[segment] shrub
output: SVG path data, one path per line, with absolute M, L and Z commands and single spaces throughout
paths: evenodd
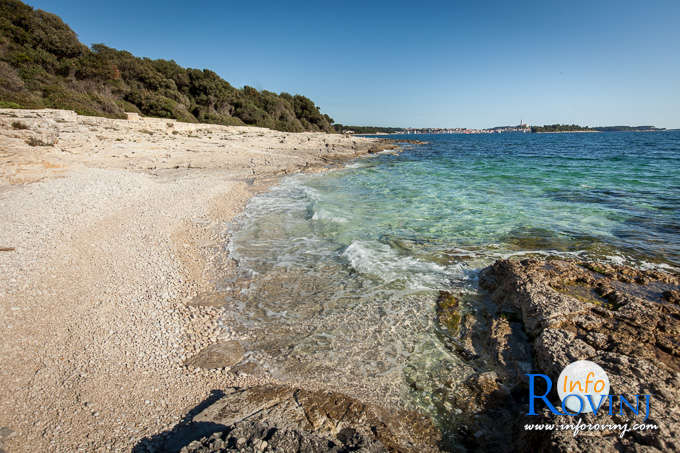
M 12 128 L 18 130 L 25 130 L 29 129 L 29 126 L 26 124 L 20 121 L 13 121 L 11 124 Z
M 23 108 L 22 107 L 22 106 L 14 102 L 2 101 L 0 101 L 0 108 L 19 109 Z
M 50 146 L 53 144 L 42 140 L 41 138 L 34 136 L 30 136 L 26 141 L 27 144 L 31 146 Z
M 213 71 L 185 68 L 170 60 L 154 60 L 136 57 L 128 52 L 111 48 L 101 44 L 94 44 L 90 50 L 78 41 L 76 34 L 57 16 L 31 7 L 18 0 L 0 0 L 0 106 L 35 108 L 47 107 L 69 109 L 82 114 L 120 118 L 125 111 L 141 112 L 146 115 L 192 122 L 200 121 L 230 125 L 252 125 L 274 128 L 285 131 L 320 130 L 331 131 L 332 118 L 322 114 L 314 103 L 304 96 L 258 90 L 252 87 L 235 88 Z

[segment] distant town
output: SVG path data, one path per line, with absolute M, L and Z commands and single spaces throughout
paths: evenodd
M 662 131 L 666 129 L 648 125 L 642 126 L 606 126 L 596 127 L 582 126 L 574 124 L 569 125 L 565 124 L 555 124 L 539 126 L 531 126 L 521 121 L 520 124 L 515 126 L 501 126 L 483 129 L 457 128 L 405 128 L 362 126 L 348 126 L 340 124 L 335 124 L 334 129 L 338 132 L 349 134 L 486 134 L 509 133 L 554 133 L 577 132 L 645 132 Z
M 482 129 L 454 128 L 406 128 L 402 131 L 397 133 L 406 134 L 488 134 L 499 133 L 514 132 L 529 133 L 533 131 L 530 126 L 522 123 L 516 126 L 501 126 L 492 128 Z

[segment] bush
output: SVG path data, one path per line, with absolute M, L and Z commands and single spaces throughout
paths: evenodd
M 50 146 L 53 144 L 43 140 L 41 138 L 34 136 L 30 136 L 26 141 L 27 144 L 31 146 Z
M 0 102 L 7 106 L 34 108 L 46 107 L 70 109 L 82 114 L 120 118 L 125 111 L 141 112 L 146 115 L 192 122 L 200 121 L 228 125 L 254 125 L 288 131 L 319 130 L 332 131 L 332 118 L 322 114 L 314 103 L 304 96 L 258 90 L 252 87 L 235 88 L 213 71 L 183 68 L 171 60 L 154 60 L 136 57 L 128 52 L 111 48 L 101 44 L 94 44 L 90 50 L 78 41 L 76 34 L 57 16 L 40 10 L 36 10 L 18 0 L 0 0 Z
M 18 121 L 15 121 L 11 123 L 12 128 L 18 130 L 25 130 L 29 129 L 29 126 L 22 122 Z
M 0 108 L 19 109 L 23 108 L 22 107 L 22 106 L 14 102 L 2 101 L 0 101 Z

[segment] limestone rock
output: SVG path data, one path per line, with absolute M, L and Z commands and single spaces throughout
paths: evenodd
M 629 433 L 622 438 L 616 435 L 584 434 L 574 437 L 571 431 L 520 433 L 517 448 L 557 451 L 674 451 L 680 449 L 680 435 L 676 429 L 680 424 L 680 412 L 677 408 L 680 392 L 680 312 L 674 296 L 680 288 L 680 278 L 676 275 L 654 270 L 639 270 L 624 266 L 586 262 L 524 260 L 520 261 L 499 260 L 480 274 L 480 286 L 488 291 L 500 312 L 518 312 L 528 335 L 526 345 L 533 350 L 534 370 L 549 375 L 554 381 L 565 366 L 576 360 L 590 360 L 600 365 L 609 375 L 612 395 L 653 394 L 652 413 L 647 423 L 658 424 L 659 431 Z M 584 423 L 632 423 L 630 414 L 622 415 L 582 414 Z M 511 355 L 518 346 L 497 341 L 489 353 L 503 356 Z M 548 412 L 542 420 L 524 421 L 528 423 L 574 423 L 570 417 L 553 415 Z M 554 390 L 549 396 L 559 406 L 559 401 Z
M 189 452 L 244 451 L 368 451 L 372 452 L 387 451 L 419 452 L 438 451 L 439 433 L 429 418 L 414 412 L 384 408 L 365 403 L 337 392 L 327 391 L 311 391 L 283 385 L 264 385 L 243 389 L 236 389 L 211 405 L 193 419 L 193 423 L 214 426 L 225 426 L 224 430 L 188 445 L 183 451 Z

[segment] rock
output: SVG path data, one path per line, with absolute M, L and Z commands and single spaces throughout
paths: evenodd
M 268 424 L 249 421 L 245 421 L 227 431 L 220 432 L 215 435 L 192 442 L 179 451 L 183 453 L 247 452 L 274 451 L 289 452 L 337 452 L 349 450 L 320 436 L 308 433 L 304 433 L 294 430 L 282 430 Z M 373 451 L 386 451 L 386 450 L 374 449 Z
M 212 344 L 202 349 L 199 353 L 185 361 L 185 365 L 191 368 L 195 368 L 212 369 L 229 367 L 236 364 L 243 358 L 245 351 L 238 341 L 231 341 L 221 342 Z
M 666 290 L 662 295 L 663 299 L 668 302 L 676 304 L 680 304 L 680 291 L 674 290 Z
M 507 356 L 513 354 L 513 349 L 530 347 L 533 351 L 534 371 L 549 375 L 555 381 L 564 367 L 573 361 L 587 359 L 599 364 L 609 375 L 612 395 L 653 394 L 652 414 L 648 422 L 658 425 L 659 431 L 639 431 L 623 437 L 581 434 L 575 437 L 570 431 L 524 433 L 520 425 L 514 431 L 521 430 L 515 448 L 526 450 L 577 451 L 670 451 L 680 449 L 680 435 L 675 427 L 680 426 L 680 412 L 676 409 L 680 394 L 680 312 L 675 298 L 680 288 L 680 278 L 676 275 L 658 271 L 642 270 L 602 263 L 585 262 L 524 260 L 520 261 L 500 260 L 480 273 L 480 286 L 487 290 L 501 312 L 521 312 L 521 322 L 528 335 L 523 345 L 491 341 L 489 355 Z M 584 423 L 632 423 L 631 417 L 615 414 L 611 417 L 605 412 L 598 415 L 582 414 Z M 523 423 L 574 423 L 571 417 L 554 415 L 547 412 L 541 421 L 535 416 L 532 422 L 519 412 Z M 521 376 L 507 375 L 505 384 L 521 386 Z M 551 393 L 550 397 L 559 405 L 559 399 Z
M 477 384 L 482 392 L 485 394 L 490 394 L 495 391 L 499 388 L 497 381 L 498 376 L 494 371 L 490 371 L 480 374 L 477 378 Z
M 419 452 L 438 451 L 439 433 L 429 418 L 417 413 L 394 409 L 388 409 L 365 403 L 337 392 L 327 391 L 311 391 L 283 385 L 265 385 L 242 389 L 235 389 L 202 411 L 193 419 L 193 423 L 209 426 L 225 426 L 219 435 L 206 437 L 184 448 L 183 452 L 247 451 L 284 451 L 288 452 L 345 451 L 357 450 L 374 452 L 389 451 Z
M 447 329 L 452 335 L 458 332 L 460 326 L 461 316 L 459 309 L 459 304 L 458 300 L 453 293 L 446 291 L 440 291 L 440 292 L 436 307 L 438 320 L 441 325 Z

